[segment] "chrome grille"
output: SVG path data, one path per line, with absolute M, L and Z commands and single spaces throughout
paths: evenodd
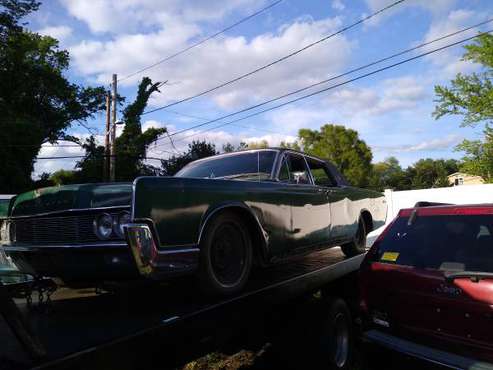
M 96 242 L 100 241 L 94 233 L 93 228 L 93 222 L 96 215 L 87 215 L 60 217 L 34 217 L 14 219 L 9 220 L 10 228 L 11 241 L 15 243 L 22 243 L 38 245 L 78 244 Z M 121 240 L 115 234 L 108 240 Z

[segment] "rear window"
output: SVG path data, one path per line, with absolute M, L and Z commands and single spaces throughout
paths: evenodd
M 418 268 L 448 271 L 464 271 L 493 272 L 493 215 L 438 215 L 434 216 L 418 216 L 409 225 L 409 217 L 404 217 L 397 219 L 376 247 L 376 253 L 373 260 L 378 262 L 410 266 Z

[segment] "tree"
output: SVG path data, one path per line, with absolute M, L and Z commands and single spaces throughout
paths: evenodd
M 489 126 L 493 121 L 493 36 L 489 34 L 483 34 L 477 38 L 475 42 L 465 46 L 466 51 L 462 59 L 481 64 L 484 69 L 479 73 L 473 73 L 469 75 L 457 74 L 450 87 L 436 86 L 435 90 L 437 97 L 437 105 L 433 114 L 436 120 L 446 115 L 457 115 L 463 117 L 462 126 L 475 126 L 481 123 L 485 124 L 483 140 L 465 140 L 456 147 L 456 151 L 464 151 L 465 155 L 461 166 L 461 170 L 470 174 L 482 176 L 486 181 L 492 181 L 493 167 L 493 131 Z
M 247 144 L 247 148 L 250 149 L 264 149 L 269 147 L 269 145 L 268 141 L 264 139 L 258 142 L 251 142 Z
M 32 185 L 31 175 L 36 157 L 43 143 L 47 142 L 54 143 L 59 139 L 75 140 L 65 132 L 74 122 L 82 123 L 104 107 L 104 89 L 100 87 L 96 88 L 85 88 L 69 82 L 63 74 L 69 65 L 69 55 L 67 51 L 59 49 L 58 40 L 31 32 L 23 28 L 20 22 L 23 17 L 38 9 L 39 2 L 27 0 L 0 0 L 0 157 L 2 161 L 2 169 L 0 177 L 0 193 L 16 193 L 29 189 Z
M 222 150 L 224 153 L 228 153 L 238 151 L 244 150 L 249 148 L 249 146 L 248 144 L 244 142 L 239 142 L 241 143 L 237 146 L 236 147 L 232 144 L 228 142 L 228 143 L 222 145 Z
M 215 145 L 204 141 L 195 141 L 188 145 L 189 150 L 181 155 L 174 155 L 166 160 L 162 160 L 162 174 L 166 176 L 173 176 L 186 165 L 191 162 L 195 160 L 219 154 L 216 150 Z
M 52 173 L 49 179 L 53 184 L 54 185 L 72 184 L 80 182 L 78 179 L 78 172 L 73 170 L 67 170 L 61 169 Z
M 470 61 L 481 64 L 484 68 L 482 72 L 469 75 L 457 74 L 450 87 L 439 86 L 435 86 L 435 92 L 437 96 L 437 105 L 433 114 L 436 120 L 446 115 L 458 115 L 463 117 L 462 126 L 474 126 L 481 122 L 488 123 L 493 123 L 493 85 L 491 79 L 493 76 L 493 36 L 489 34 L 483 34 L 477 38 L 473 44 L 465 46 L 466 51 L 463 56 L 463 60 Z
M 411 186 L 411 182 L 406 173 L 400 165 L 398 160 L 394 157 L 388 157 L 383 162 L 379 162 L 372 165 L 372 170 L 369 187 L 378 191 L 382 191 L 386 189 L 401 190 L 409 189 Z
M 316 130 L 304 129 L 299 130 L 299 136 L 305 152 L 311 154 L 330 160 L 353 185 L 363 187 L 368 184 L 371 171 L 372 152 L 366 143 L 360 139 L 357 132 L 340 125 L 327 124 L 321 127 L 319 131 Z
M 116 166 L 115 172 L 117 181 L 133 181 L 136 177 L 144 175 L 154 175 L 160 173 L 160 169 L 144 163 L 149 146 L 161 135 L 166 132 L 166 128 L 149 128 L 142 133 L 141 118 L 142 114 L 152 93 L 159 91 L 158 87 L 160 83 L 153 83 L 149 78 L 144 77 L 139 85 L 137 96 L 134 102 L 130 104 L 124 109 L 123 114 L 124 129 L 121 135 L 116 138 L 115 158 Z M 87 139 L 83 146 L 86 151 L 86 156 L 76 164 L 76 168 L 80 170 L 75 176 L 76 181 L 83 183 L 90 182 L 100 182 L 105 180 L 103 177 L 103 165 L 105 157 L 105 151 L 104 146 L 97 144 L 94 137 L 92 136 Z
M 464 152 L 465 154 L 459 167 L 461 171 L 466 173 L 480 176 L 487 182 L 493 182 L 493 128 L 486 126 L 484 133 L 484 140 L 463 140 L 463 142 L 456 146 L 456 150 Z
M 279 146 L 282 148 L 284 148 L 296 150 L 301 151 L 302 149 L 297 141 L 292 142 L 292 143 L 285 141 L 281 141 Z
M 422 159 L 418 161 L 411 167 L 406 170 L 408 177 L 411 178 L 411 189 L 420 189 L 442 187 L 447 187 L 449 184 L 447 176 L 458 171 L 458 165 L 456 160 L 445 160 L 443 159 L 435 160 L 428 158 L 426 159 Z
M 155 92 L 159 92 L 158 88 L 161 82 L 153 83 L 150 78 L 144 77 L 139 85 L 137 97 L 134 102 L 128 105 L 123 112 L 123 120 L 125 124 L 122 134 L 116 140 L 116 176 L 118 180 L 126 181 L 131 180 L 141 175 L 152 175 L 157 173 L 158 169 L 144 163 L 148 147 L 161 135 L 167 132 L 166 128 L 149 128 L 142 133 L 141 117 L 151 95 Z

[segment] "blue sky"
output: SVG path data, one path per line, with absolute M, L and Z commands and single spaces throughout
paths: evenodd
M 462 128 L 457 117 L 445 117 L 436 122 L 432 117 L 435 84 L 445 84 L 459 72 L 466 73 L 479 70 L 479 66 L 459 60 L 464 49 L 455 47 L 448 50 L 338 88 L 309 99 L 222 128 L 201 133 L 203 129 L 213 127 L 221 122 L 175 136 L 175 147 L 182 152 L 191 140 L 203 139 L 213 142 L 220 149 L 225 142 L 256 141 L 266 139 L 273 146 L 282 140 L 293 141 L 300 128 L 318 129 L 322 124 L 335 123 L 356 129 L 372 149 L 375 163 L 391 155 L 397 157 L 404 167 L 421 158 L 459 158 L 462 154 L 453 151 L 454 146 L 465 138 L 480 138 L 481 128 Z M 203 37 L 227 26 L 269 4 L 273 0 L 208 0 L 44 0 L 40 10 L 29 17 L 29 29 L 58 38 L 62 47 L 70 51 L 72 65 L 67 75 L 71 80 L 87 85 L 108 85 L 114 72 L 123 77 L 180 50 Z M 175 112 L 197 117 L 214 118 L 291 91 L 421 43 L 485 20 L 492 16 L 493 2 L 486 0 L 408 0 L 362 25 L 354 28 L 268 69 L 204 96 L 169 108 Z M 139 80 L 145 75 L 156 81 L 168 81 L 159 94 L 153 95 L 149 108 L 158 107 L 200 92 L 263 65 L 341 28 L 389 4 L 393 0 L 285 0 L 264 13 L 244 23 L 222 35 L 144 73 L 121 82 L 118 91 L 130 101 L 134 98 Z M 203 121 L 169 112 L 160 111 L 143 116 L 144 127 L 168 127 L 169 132 L 187 128 Z M 63 168 L 73 168 L 74 160 L 41 160 L 36 165 L 34 175 Z M 81 155 L 80 149 L 45 145 L 39 156 Z M 149 156 L 166 157 L 174 150 L 168 139 L 163 139 L 151 148 Z M 102 114 L 89 122 L 101 140 L 105 120 Z M 70 132 L 83 138 L 89 134 L 86 129 L 75 125 Z M 455 40 L 468 36 L 475 32 L 458 36 Z

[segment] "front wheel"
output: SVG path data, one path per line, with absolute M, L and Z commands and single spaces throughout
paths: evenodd
M 364 253 L 366 249 L 367 234 L 365 224 L 361 216 L 358 221 L 358 229 L 355 237 L 353 241 L 349 243 L 342 245 L 341 249 L 347 257 L 357 256 L 356 255 Z
M 229 295 L 241 291 L 248 279 L 252 264 L 252 250 L 251 239 L 248 230 L 243 221 L 238 215 L 230 212 L 224 212 L 213 219 L 207 227 L 204 239 L 200 246 L 200 258 L 198 276 L 200 288 L 208 295 Z

